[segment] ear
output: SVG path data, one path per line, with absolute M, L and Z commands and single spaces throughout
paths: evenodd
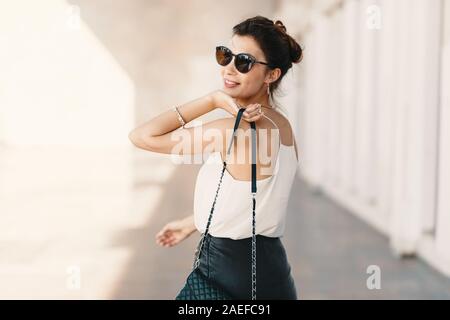
M 281 70 L 280 68 L 270 69 L 266 76 L 265 80 L 268 84 L 276 81 L 281 75 Z

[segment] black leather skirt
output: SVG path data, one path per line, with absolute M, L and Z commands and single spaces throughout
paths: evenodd
M 200 271 L 212 281 L 216 282 L 220 286 L 235 299 L 251 300 L 251 238 L 240 239 L 235 240 L 228 238 L 215 237 L 208 234 L 205 238 L 204 244 L 200 258 L 200 263 L 199 267 Z M 271 299 L 282 300 L 297 300 L 297 294 L 296 287 L 291 272 L 291 268 L 287 258 L 286 252 L 280 238 L 276 238 L 256 235 L 256 300 L 263 300 Z

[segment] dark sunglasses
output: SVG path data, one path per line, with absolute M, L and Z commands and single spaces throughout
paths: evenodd
M 265 62 L 257 61 L 255 57 L 249 54 L 245 53 L 234 54 L 230 49 L 224 46 L 216 46 L 216 59 L 219 65 L 224 66 L 228 65 L 232 60 L 234 56 L 235 58 L 234 62 L 237 70 L 241 73 L 245 73 L 249 72 L 256 63 L 264 64 L 265 66 L 269 64 Z

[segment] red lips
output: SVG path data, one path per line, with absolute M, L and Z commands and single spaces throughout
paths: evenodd
M 225 87 L 229 88 L 233 88 L 239 85 L 239 83 L 231 80 L 227 79 L 224 78 L 224 83 Z

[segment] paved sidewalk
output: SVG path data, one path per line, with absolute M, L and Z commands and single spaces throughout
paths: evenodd
M 303 181 L 297 180 L 291 197 L 289 222 L 285 240 L 285 244 L 293 266 L 294 277 L 298 285 L 300 299 L 450 299 L 450 279 L 442 275 L 419 258 L 400 259 L 394 256 L 389 247 L 388 239 L 380 234 L 367 224 L 344 209 L 322 194 L 312 192 Z M 368 265 L 376 265 L 380 267 L 381 273 L 381 289 L 368 290 L 366 284 L 367 278 L 371 275 L 366 273 Z

